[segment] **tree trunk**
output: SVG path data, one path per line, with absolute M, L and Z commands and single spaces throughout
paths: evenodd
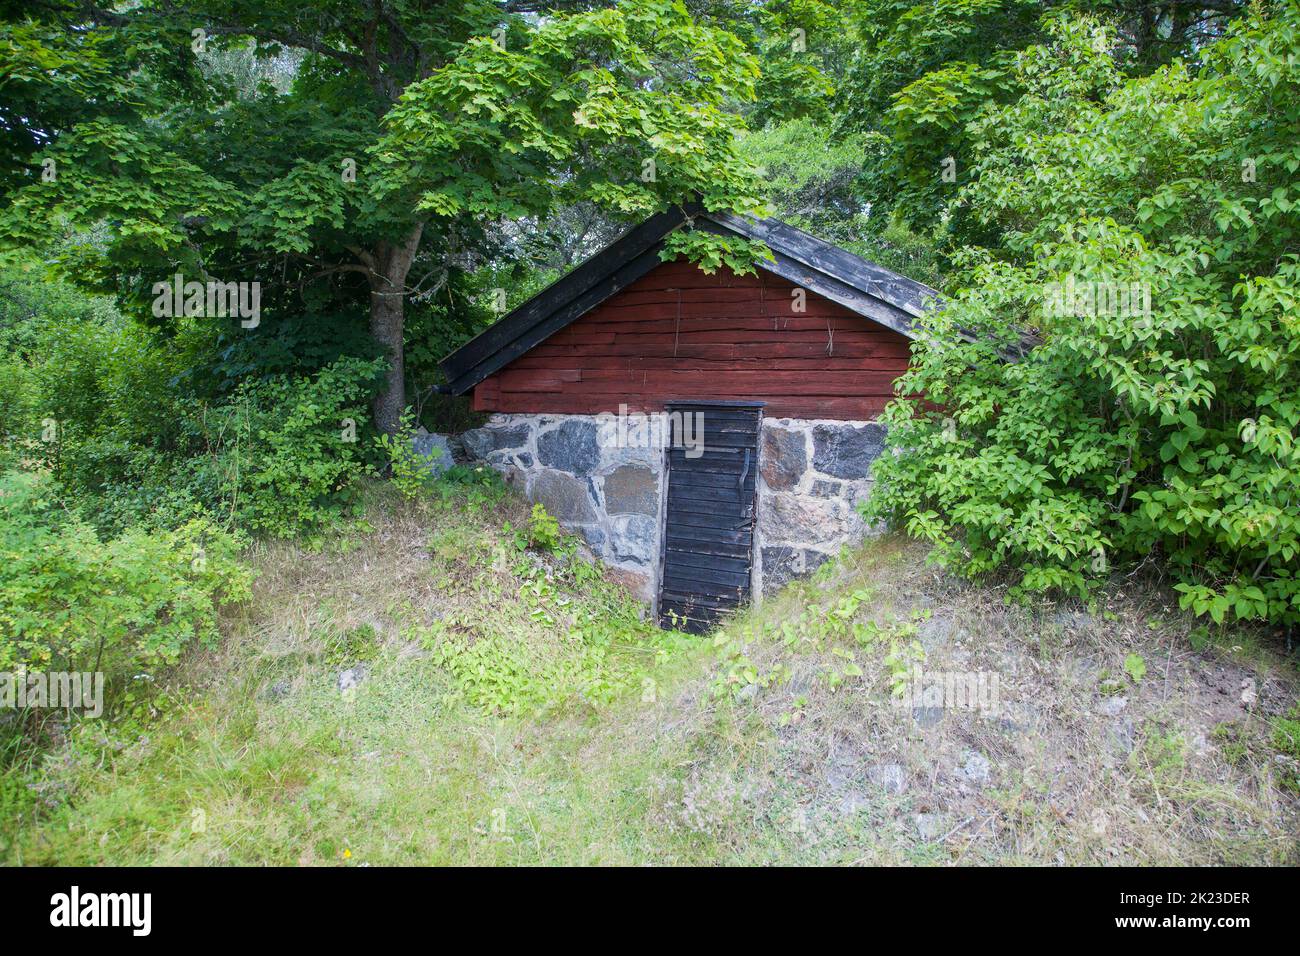
M 369 321 L 371 336 L 388 352 L 389 366 L 384 387 L 371 404 L 376 428 L 387 434 L 395 434 L 399 427 L 401 414 L 405 408 L 404 345 L 404 307 L 406 279 L 418 248 L 423 227 L 421 223 L 399 244 L 380 242 L 371 256 L 370 295 L 370 312 Z

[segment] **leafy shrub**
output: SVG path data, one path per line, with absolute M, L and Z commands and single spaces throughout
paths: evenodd
M 127 421 L 139 421 L 142 429 L 160 430 L 169 403 L 158 408 L 157 389 L 148 387 L 150 379 L 165 382 L 172 370 L 158 369 L 142 355 L 145 336 L 132 336 L 127 324 L 108 299 L 84 293 L 64 283 L 45 279 L 36 267 L 27 272 L 13 267 L 0 270 L 0 401 L 0 434 L 10 455 L 57 464 L 60 447 L 71 436 L 85 437 L 107 424 L 119 428 Z M 101 387 L 117 371 L 122 377 L 107 387 Z
M 326 635 L 324 657 L 327 663 L 335 667 L 346 667 L 373 660 L 378 652 L 380 646 L 379 635 L 373 625 L 365 623 L 343 632 L 332 632 Z
M 1057 47 L 1025 50 L 1018 67 L 1025 95 L 1009 106 L 989 106 L 976 131 L 983 148 L 979 166 L 957 200 L 1005 231 L 1005 252 L 967 255 L 968 287 L 921 323 L 924 336 L 900 385 L 905 397 L 886 412 L 893 453 L 880 457 L 867 518 L 889 520 L 934 543 L 937 559 L 972 575 L 1004 568 L 1018 576 L 1017 594 L 1058 590 L 1083 594 L 1113 569 L 1162 555 L 1176 577 L 1183 605 L 1218 622 L 1231 618 L 1300 623 L 1300 448 L 1295 437 L 1300 426 L 1300 259 L 1293 250 L 1300 231 L 1300 11 L 1287 5 L 1272 19 L 1256 15 L 1207 51 L 1200 74 L 1176 63 L 1142 79 L 1121 82 L 1107 53 L 1094 48 L 1087 24 L 1057 26 Z M 1016 361 L 1022 329 L 1035 328 L 1042 342 Z M 1110 308 L 1111 290 L 1139 290 L 1127 310 Z
M 505 497 L 506 489 L 503 479 L 495 469 L 483 465 L 455 464 L 441 474 L 433 487 L 439 507 L 462 509 L 472 515 L 493 507 Z
M 205 520 L 195 520 L 166 533 L 137 528 L 105 541 L 80 518 L 60 511 L 47 477 L 12 471 L 0 475 L 0 669 L 104 671 L 109 680 L 175 662 L 183 650 L 196 641 L 209 645 L 217 638 L 216 615 L 219 604 L 247 598 L 252 574 L 237 561 L 240 540 Z
M 395 435 L 380 434 L 376 441 L 389 463 L 391 482 L 406 499 L 412 500 L 422 495 L 432 483 L 435 477 L 434 469 L 424 457 L 416 452 L 412 443 L 415 436 L 413 411 L 407 409 L 402 412 L 398 431 Z M 442 449 L 433 449 L 440 454 Z
M 363 442 L 368 400 L 372 397 L 382 364 L 376 361 L 343 358 L 309 378 L 278 377 L 242 384 L 228 404 L 211 409 L 196 426 L 208 446 L 207 464 L 200 474 L 210 482 L 202 497 L 217 500 L 251 530 L 282 537 L 318 530 L 339 518 L 347 508 L 358 505 L 353 483 L 366 471 Z
M 351 502 L 353 481 L 364 472 L 370 439 L 368 403 L 378 385 L 381 360 L 343 357 L 323 366 L 308 363 L 295 374 L 250 375 L 233 387 L 227 379 L 239 362 L 199 374 L 210 359 L 217 329 L 205 320 L 184 321 L 166 337 L 121 315 L 107 300 L 12 270 L 0 273 L 0 344 L 10 352 L 0 363 L 0 430 L 29 463 L 45 463 L 70 501 L 99 531 L 112 535 L 141 523 L 167 530 L 206 513 L 241 524 L 249 530 L 283 536 L 315 530 L 335 519 Z M 328 344 L 318 359 L 337 352 L 337 343 Z
M 11 358 L 0 360 L 0 466 L 14 464 L 26 446 L 32 444 L 38 434 L 36 410 L 36 391 L 30 370 L 20 361 Z
M 520 584 L 516 599 L 527 613 L 525 625 L 502 627 L 518 610 L 494 604 L 490 619 L 465 619 L 455 612 L 430 627 L 414 626 L 410 634 L 431 651 L 431 661 L 452 677 L 469 703 L 494 714 L 520 714 L 553 711 L 579 704 L 585 707 L 605 705 L 637 689 L 644 690 L 650 664 L 696 644 L 692 637 L 662 630 L 639 619 L 636 605 L 617 587 L 601 581 L 591 565 L 570 555 L 567 565 L 549 569 L 527 560 L 514 569 Z
M 520 543 L 529 548 L 540 551 L 551 551 L 556 549 L 562 540 L 562 533 L 558 520 L 549 514 L 542 503 L 536 502 L 532 507 L 525 532 L 520 535 Z

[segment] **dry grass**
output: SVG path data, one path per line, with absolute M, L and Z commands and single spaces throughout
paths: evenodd
M 262 545 L 253 557 L 261 573 L 254 601 L 228 618 L 226 645 L 173 676 L 172 707 L 142 739 L 70 746 L 44 769 L 41 783 L 67 796 L 40 824 L 11 839 L 10 858 L 28 863 L 594 863 L 1245 864 L 1297 862 L 1297 796 L 1282 783 L 1297 770 L 1268 743 L 1274 722 L 1298 697 L 1295 668 L 1251 633 L 1228 634 L 1239 646 L 1191 650 L 1188 621 L 1152 588 L 1118 589 L 1096 609 L 1006 607 L 997 588 L 966 585 L 925 567 L 916 546 L 893 538 L 872 543 L 729 625 L 733 645 L 655 641 L 611 585 L 573 578 L 560 558 L 527 558 L 545 568 L 525 568 L 501 528 L 524 522 L 524 507 L 511 498 L 475 513 L 383 498 L 370 509 L 372 529 L 341 536 L 313 553 L 288 545 Z M 894 702 L 886 653 L 915 639 L 925 647 L 924 672 L 987 672 L 999 676 L 999 707 L 988 715 L 958 707 L 914 710 Z M 530 661 L 552 667 L 545 707 L 514 718 L 483 704 L 514 686 L 494 673 L 485 692 L 475 668 L 528 667 Z M 465 649 L 518 649 L 518 658 L 474 656 L 475 667 L 457 670 L 438 654 L 448 640 Z M 845 620 L 871 639 L 828 629 L 828 613 L 856 591 L 863 600 Z M 359 662 L 368 669 L 356 691 L 339 692 L 338 675 Z M 1128 655 L 1140 655 L 1147 671 L 1139 682 L 1123 672 Z M 592 664 L 592 632 L 613 632 Z M 609 698 L 593 697 L 591 680 L 609 681 Z
M 752 640 L 746 656 L 760 675 L 791 666 L 794 676 L 752 695 L 750 724 L 769 728 L 768 739 L 752 732 L 734 743 L 751 751 L 732 781 L 757 817 L 798 832 L 810 858 L 840 862 L 889 862 L 1201 864 L 1297 862 L 1297 801 L 1281 782 L 1296 769 L 1268 745 L 1274 722 L 1297 698 L 1294 666 L 1254 646 L 1250 656 L 1217 649 L 1194 653 L 1188 639 L 1189 622 L 1157 592 L 1144 588 L 1110 593 L 1097 613 L 1048 606 L 1035 610 L 1004 606 L 996 590 L 964 584 L 923 566 L 920 547 L 888 539 L 848 557 L 815 582 L 800 584 L 731 629 L 740 634 L 770 633 L 809 606 L 833 606 L 853 589 L 871 592 L 857 617 L 889 626 L 923 610 L 931 615 L 916 631 L 925 651 L 924 671 L 997 674 L 1000 702 L 992 713 L 949 706 L 940 710 L 899 706 L 892 697 L 882 648 L 856 654 L 864 676 L 834 692 L 814 677 L 837 667 L 836 657 L 800 635 L 793 649 L 771 638 Z M 733 763 L 733 755 L 711 754 L 685 778 L 706 791 L 719 763 Z M 1124 674 L 1124 661 L 1135 653 L 1148 669 L 1139 682 Z

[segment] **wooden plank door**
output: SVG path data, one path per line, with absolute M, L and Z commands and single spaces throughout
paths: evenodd
M 660 625 L 700 634 L 715 625 L 721 617 L 747 601 L 751 592 L 752 553 L 755 516 L 758 440 L 763 406 L 755 403 L 711 403 L 685 402 L 667 404 L 673 426 L 672 440 L 667 454 L 667 488 L 658 607 Z

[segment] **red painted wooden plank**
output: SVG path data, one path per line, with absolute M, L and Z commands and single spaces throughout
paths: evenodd
M 654 306 L 666 308 L 693 303 L 707 303 L 717 305 L 751 305 L 757 308 L 765 306 L 769 311 L 793 312 L 797 300 L 788 289 L 771 289 L 761 290 L 757 288 L 668 289 L 625 290 L 596 307 L 593 311 L 607 312 L 621 309 Z M 833 302 L 808 292 L 802 303 L 809 308 L 818 307 L 850 315 L 857 314 Z
M 629 371 L 648 369 L 691 369 L 705 371 L 761 371 L 765 370 L 799 372 L 805 374 L 821 371 L 887 371 L 899 376 L 907 369 L 905 360 L 887 357 L 825 358 L 705 358 L 693 355 L 677 356 L 628 356 L 608 358 L 587 358 L 582 361 L 582 370 L 607 369 L 621 369 Z M 554 367 L 555 361 L 549 358 L 531 360 L 525 356 L 513 363 L 509 369 L 522 370 L 544 370 Z
M 578 334 L 627 334 L 636 332 L 679 331 L 687 329 L 735 328 L 776 331 L 824 331 L 828 329 L 889 336 L 906 343 L 911 340 L 876 323 L 854 316 L 838 316 L 823 314 L 811 314 L 798 316 L 751 313 L 735 310 L 726 315 L 712 310 L 702 310 L 696 315 L 670 313 L 657 314 L 650 310 L 638 310 L 638 314 L 609 319 L 593 314 L 545 340 L 551 341 L 567 332 Z
M 474 411 L 496 411 L 499 398 L 498 384 L 495 376 L 492 376 L 477 384 L 473 390 L 472 407 Z
M 639 307 L 620 317 L 610 318 L 593 314 L 583 321 L 583 328 L 623 334 L 634 332 L 679 331 L 737 328 L 799 331 L 824 331 L 828 330 L 868 332 L 875 335 L 889 331 L 877 324 L 856 316 L 763 314 L 738 308 L 729 309 L 725 312 L 703 309 L 690 316 L 684 309 L 682 315 L 658 313 L 651 309 Z M 899 339 L 907 342 L 906 337 L 890 332 Z
M 698 330 L 690 332 L 689 339 L 699 343 L 712 342 L 731 343 L 754 342 L 817 342 L 825 346 L 829 340 L 833 343 L 854 343 L 865 344 L 879 341 L 879 335 L 873 332 L 840 331 L 831 336 L 824 330 L 818 331 L 799 330 L 787 331 L 763 328 L 757 329 Z M 680 341 L 687 337 L 683 334 L 678 334 L 671 331 L 660 333 L 635 333 L 617 337 L 618 341 L 646 344 Z
M 566 384 L 580 382 L 584 373 L 578 369 L 517 369 L 513 363 L 498 374 L 501 391 L 561 391 Z
M 634 396 L 624 396 L 613 401 L 597 397 L 530 393 L 505 393 L 501 397 L 497 411 L 508 413 L 571 414 L 617 414 L 620 404 L 626 405 L 629 414 L 658 412 L 664 410 L 664 401 L 647 399 Z M 796 398 L 768 397 L 764 413 L 767 418 L 796 418 L 846 420 L 869 420 L 878 416 L 891 398 L 887 396 L 870 396 L 858 398 L 845 398 L 841 396 L 808 396 Z M 671 398 L 723 399 L 728 396 L 709 394 L 705 395 L 676 395 Z
M 554 346 L 538 347 L 515 361 L 534 367 L 582 367 L 603 362 L 624 363 L 631 358 L 690 358 L 745 361 L 834 358 L 887 360 L 904 367 L 909 361 L 909 352 L 889 343 L 835 340 L 832 353 L 828 355 L 826 341 L 781 342 L 777 341 L 725 342 L 668 336 L 655 341 L 643 342 L 644 337 L 621 339 L 613 345 L 583 346 Z
M 576 324 L 558 332 L 546 339 L 544 344 L 613 344 L 615 337 L 615 333 L 611 331 L 581 327 Z
M 725 398 L 729 392 L 735 398 L 755 398 L 768 395 L 779 396 L 824 395 L 859 396 L 892 394 L 894 382 L 898 373 L 894 371 L 833 371 L 812 375 L 805 371 L 751 370 L 647 369 L 630 371 L 625 369 L 583 369 L 580 381 L 565 381 L 563 392 L 572 395 L 641 393 L 670 396 L 693 396 L 705 389 L 713 393 L 708 397 Z M 532 391 L 554 391 L 560 387 L 552 370 L 546 372 L 523 370 L 506 385 L 504 374 L 502 393 L 526 388 Z
M 808 401 L 792 399 L 773 399 L 765 409 L 765 416 L 769 418 L 791 418 L 849 420 L 865 421 L 874 419 L 880 415 L 892 397 L 879 396 L 858 399 L 837 397 L 823 397 L 815 401 Z
M 614 358 L 639 355 L 666 356 L 693 354 L 700 357 L 809 358 L 830 356 L 895 358 L 903 362 L 909 362 L 911 351 L 907 344 L 882 338 L 839 332 L 832 335 L 768 333 L 754 330 L 708 330 L 677 334 L 669 332 L 620 335 L 611 343 L 588 344 L 546 343 L 531 350 L 520 358 L 552 358 L 557 365 L 572 367 L 574 363 L 565 359 L 583 359 Z

